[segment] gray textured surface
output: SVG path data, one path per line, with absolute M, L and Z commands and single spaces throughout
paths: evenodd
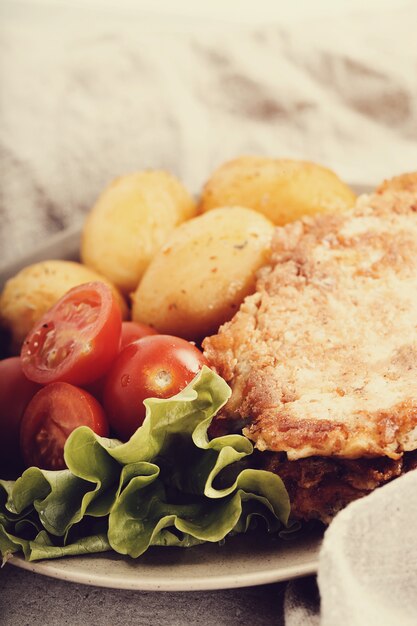
M 283 624 L 282 607 L 285 584 L 208 592 L 172 593 L 134 592 L 99 588 L 69 583 L 40 576 L 7 565 L 0 570 L 0 625 L 5 626 L 51 626 L 55 624 L 77 626 L 111 625 L 182 626 L 186 624 L 212 626 L 246 625 L 257 626 Z

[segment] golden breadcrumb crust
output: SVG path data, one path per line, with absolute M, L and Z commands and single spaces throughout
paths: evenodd
M 290 460 L 319 455 L 352 458 L 384 456 L 399 460 L 404 451 L 417 449 L 417 191 L 387 191 L 360 197 L 354 211 L 306 219 L 275 229 L 271 263 L 260 271 L 255 294 L 246 298 L 236 316 L 221 328 L 217 335 L 207 338 L 203 344 L 205 355 L 218 372 L 232 386 L 232 396 L 221 418 L 246 423 L 245 434 L 254 441 L 258 449 L 285 452 Z

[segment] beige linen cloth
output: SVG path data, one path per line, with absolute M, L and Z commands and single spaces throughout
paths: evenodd
M 192 192 L 197 192 L 213 168 L 228 158 L 249 153 L 310 159 L 332 167 L 347 181 L 373 184 L 390 175 L 417 168 L 417 4 L 398 11 L 356 14 L 346 18 L 319 19 L 290 25 L 268 25 L 251 29 L 211 22 L 191 24 L 185 21 L 156 24 L 142 16 L 104 15 L 81 9 L 22 9 L 19 4 L 4 1 L 1 6 L 0 39 L 0 264 L 21 255 L 56 231 L 80 221 L 104 186 L 115 176 L 145 167 L 166 168 L 180 176 Z M 321 617 L 314 578 L 289 583 L 285 594 L 285 617 L 287 625 L 360 626 L 417 624 L 417 472 L 384 487 L 340 513 L 327 531 L 320 559 L 318 583 L 321 600 Z
M 320 554 L 318 584 L 321 600 L 321 618 L 318 611 L 317 592 L 311 579 L 291 582 L 287 587 L 284 608 L 287 626 L 397 626 L 415 626 L 417 618 L 417 471 L 415 470 L 375 491 L 367 497 L 350 504 L 347 508 L 338 514 L 326 532 Z
M 0 3 L 0 215 L 0 262 L 22 254 L 47 235 L 81 219 L 106 184 L 120 174 L 147 167 L 166 168 L 179 175 L 190 190 L 197 193 L 212 170 L 226 159 L 249 153 L 310 159 L 331 167 L 346 181 L 374 184 L 383 178 L 417 167 L 417 4 L 412 0 L 408 10 L 385 12 L 362 12 L 351 16 L 252 28 L 219 23 L 179 20 L 156 23 L 139 15 L 88 10 L 54 7 L 52 2 L 36 8 L 5 0 Z

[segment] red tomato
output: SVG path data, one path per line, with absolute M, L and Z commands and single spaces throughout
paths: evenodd
M 157 331 L 153 328 L 145 324 L 138 322 L 128 321 L 122 322 L 122 332 L 121 336 L 120 351 L 135 340 L 151 335 L 156 335 Z
M 110 425 L 118 436 L 123 440 L 127 440 L 143 422 L 145 415 L 144 399 L 151 397 L 166 398 L 175 395 L 191 381 L 206 362 L 205 358 L 197 348 L 186 340 L 166 335 L 155 335 L 142 338 L 125 347 L 120 353 L 106 377 L 104 393 L 104 405 Z
M 121 330 L 121 314 L 119 306 L 108 286 L 100 282 L 91 282 L 76 287 L 67 292 L 40 320 L 29 333 L 23 345 L 21 353 L 23 371 L 28 378 L 42 384 L 59 381 L 80 385 L 91 383 L 101 377 L 108 369 L 119 350 Z
M 108 423 L 103 409 L 94 397 L 86 391 L 65 382 L 56 382 L 48 385 L 39 391 L 29 403 L 22 419 L 20 433 L 20 445 L 23 458 L 27 466 L 34 465 L 41 468 L 54 470 L 66 468 L 63 454 L 65 442 L 72 431 L 79 426 L 89 426 L 97 435 L 108 436 Z
M 119 351 L 131 343 L 143 337 L 157 334 L 157 331 L 151 327 L 138 322 L 127 321 L 122 323 L 122 327 Z M 105 381 L 106 376 L 104 376 L 85 387 L 100 403 L 103 397 Z
M 40 389 L 39 385 L 27 379 L 22 372 L 21 361 L 19 357 L 14 357 L 0 361 L 0 466 L 8 469 L 18 466 L 20 460 L 19 437 L 19 432 L 21 420 L 26 407 L 36 392 Z

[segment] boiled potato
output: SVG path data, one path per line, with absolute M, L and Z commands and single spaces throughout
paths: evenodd
M 14 348 L 17 349 L 33 326 L 51 306 L 71 288 L 84 283 L 94 281 L 101 281 L 111 286 L 121 307 L 123 315 L 126 318 L 128 311 L 127 304 L 117 289 L 103 276 L 79 263 L 60 260 L 50 260 L 31 265 L 23 269 L 16 275 L 7 281 L 0 297 L 0 324 L 10 331 Z
M 117 179 L 103 192 L 87 218 L 83 231 L 81 257 L 84 263 L 104 275 L 126 294 L 135 289 L 152 257 L 165 241 L 175 226 L 194 215 L 196 211 L 195 203 L 183 186 L 174 176 L 162 171 L 145 171 L 124 176 Z
M 255 272 L 268 260 L 270 241 L 275 226 L 266 218 L 250 209 L 235 207 L 231 208 L 219 208 L 189 221 L 176 228 L 164 246 L 155 256 L 133 296 L 132 319 L 153 325 L 159 332 L 197 340 L 217 331 L 218 327 L 234 315 L 245 296 L 255 289 Z
M 204 212 L 220 206 L 237 205 L 248 207 L 265 215 L 276 225 L 282 225 L 308 215 L 341 211 L 352 207 L 355 201 L 355 194 L 331 170 L 311 162 L 244 156 L 223 164 L 214 173 L 204 187 L 200 203 L 200 210 Z

